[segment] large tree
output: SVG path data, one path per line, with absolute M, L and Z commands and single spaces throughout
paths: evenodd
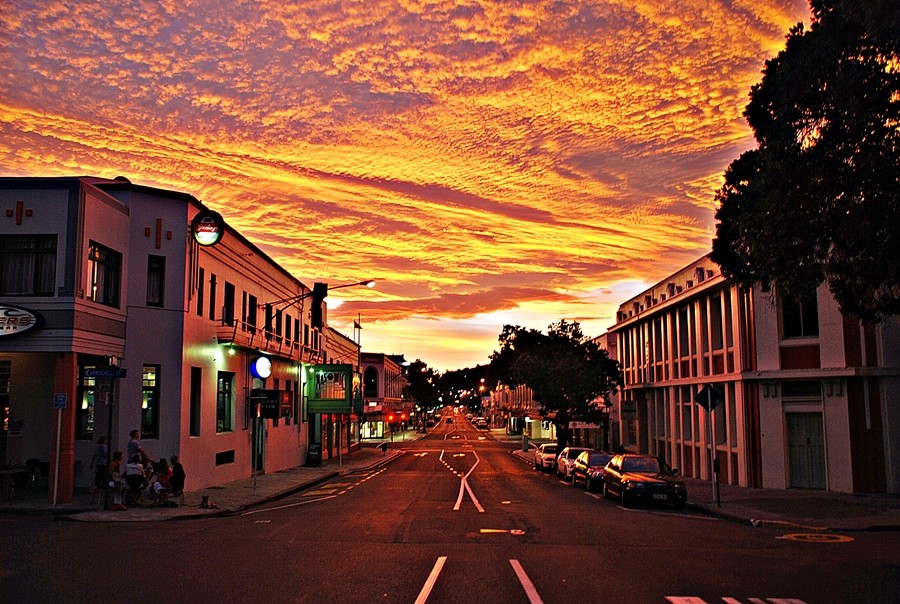
M 512 387 L 523 384 L 532 389 L 534 400 L 540 404 L 542 412 L 550 415 L 556 427 L 559 449 L 566 445 L 570 439 L 569 421 L 598 422 L 602 416 L 600 402 L 622 383 L 622 374 L 618 363 L 594 341 L 582 333 L 579 323 L 562 320 L 549 326 L 548 333 L 506 324 L 499 336 L 500 349 L 491 355 L 491 373 Z
M 748 286 L 758 284 L 767 291 L 776 286 L 787 295 L 801 295 L 825 281 L 844 312 L 869 321 L 900 313 L 900 2 L 893 0 L 811 0 L 812 22 L 808 30 L 800 23 L 790 30 L 784 50 L 765 64 L 762 81 L 751 89 L 751 100 L 744 113 L 758 140 L 758 149 L 746 152 L 726 169 L 724 186 L 718 191 L 717 232 L 710 257 L 722 267 L 724 274 Z

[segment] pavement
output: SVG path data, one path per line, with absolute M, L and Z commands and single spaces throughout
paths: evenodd
M 410 431 L 393 441 L 384 454 L 378 447 L 379 441 L 366 441 L 360 449 L 342 457 L 323 461 L 319 466 L 301 466 L 204 489 L 185 491 L 183 500 L 176 498 L 177 507 L 137 507 L 119 511 L 105 510 L 103 499 L 85 492 L 78 492 L 73 502 L 54 506 L 48 503 L 47 488 L 17 489 L 11 498 L 0 501 L 0 513 L 52 514 L 59 519 L 89 522 L 138 522 L 206 518 L 237 514 L 305 490 L 334 477 L 377 469 L 404 454 L 401 447 L 423 436 Z M 754 526 L 773 526 L 801 532 L 900 531 L 900 494 L 850 494 L 798 489 L 757 489 L 719 483 L 717 497 L 711 481 L 685 478 L 688 491 L 688 509 L 721 518 Z M 533 448 L 522 452 L 521 437 L 507 436 L 502 428 L 490 431 L 494 439 L 516 445 L 512 452 L 522 463 L 533 464 Z M 204 495 L 215 507 L 199 508 Z

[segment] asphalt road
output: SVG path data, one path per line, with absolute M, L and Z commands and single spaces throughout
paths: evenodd
M 297 495 L 233 517 L 199 520 L 128 524 L 54 522 L 44 517 L 0 517 L 1 542 L 0 602 L 152 602 L 479 603 L 638 603 L 713 604 L 895 602 L 900 589 L 900 533 L 859 533 L 809 540 L 771 528 L 755 528 L 673 509 L 626 509 L 538 472 L 511 453 L 511 445 L 497 442 L 458 418 L 451 426 L 441 424 L 420 441 L 402 444 L 408 452 L 383 469 L 337 478 Z

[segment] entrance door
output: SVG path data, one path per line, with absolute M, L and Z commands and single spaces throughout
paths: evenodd
M 826 489 L 826 473 L 823 419 L 821 413 L 810 412 L 808 413 L 786 413 L 790 471 L 790 486 L 796 488 Z
M 251 456 L 251 465 L 253 471 L 260 472 L 265 470 L 265 454 L 266 432 L 266 420 L 262 418 L 254 418 L 252 422 L 251 438 L 253 444 L 253 448 Z

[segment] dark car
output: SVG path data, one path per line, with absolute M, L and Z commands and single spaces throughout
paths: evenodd
M 624 453 L 615 455 L 606 466 L 603 485 L 603 497 L 618 497 L 624 507 L 634 503 L 670 503 L 681 509 L 686 503 L 687 493 L 684 481 L 677 476 L 677 470 L 669 468 L 667 464 L 656 456 L 641 454 Z
M 584 451 L 575 460 L 572 471 L 572 485 L 575 486 L 583 485 L 587 491 L 591 491 L 601 489 L 605 472 L 605 467 L 612 458 L 614 454 L 609 452 L 595 451 Z

